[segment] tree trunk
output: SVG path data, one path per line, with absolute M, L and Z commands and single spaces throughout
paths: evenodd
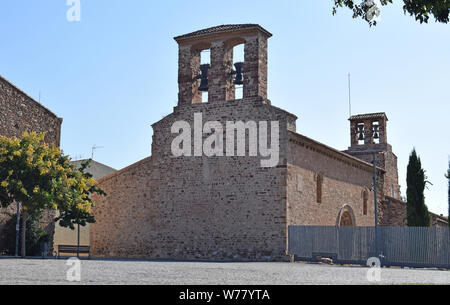
M 26 228 L 27 216 L 27 212 L 25 211 L 24 210 L 22 214 L 21 233 L 21 254 L 22 258 L 25 258 L 26 256 Z

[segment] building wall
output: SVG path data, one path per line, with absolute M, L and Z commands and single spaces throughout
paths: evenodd
M 339 226 L 339 217 L 343 211 L 349 211 L 354 217 L 354 225 L 361 226 L 374 226 L 374 216 L 373 193 L 370 189 L 372 185 L 373 177 L 371 166 L 354 159 L 298 134 L 291 133 L 291 139 L 289 146 L 287 202 L 288 210 L 288 225 Z M 318 175 L 322 176 L 322 201 L 318 203 L 317 192 Z M 364 215 L 364 191 L 367 191 L 366 204 L 367 215 Z
M 381 207 L 381 209 L 383 216 L 380 220 L 380 225 L 385 226 L 406 226 L 407 222 L 406 205 L 406 203 L 398 199 L 386 196 L 384 201 Z
M 275 260 L 286 260 L 286 168 L 288 129 L 295 117 L 258 99 L 229 102 L 219 102 L 176 107 L 173 113 L 154 125 L 151 163 L 142 163 L 102 181 L 100 185 L 109 195 L 104 199 L 95 197 L 96 205 L 94 212 L 97 222 L 91 226 L 91 243 L 94 256 L 141 257 L 164 259 Z M 183 120 L 193 125 L 194 113 L 203 113 L 203 121 L 220 121 L 225 127 L 226 121 L 280 121 L 280 165 L 274 168 L 261 168 L 260 157 L 172 157 L 171 143 L 176 135 L 171 134 L 171 127 L 174 122 Z
M 434 226 L 443 228 L 447 228 L 449 227 L 448 222 L 448 217 L 440 216 L 442 215 L 437 215 L 433 213 L 431 213 L 431 225 Z
M 13 136 L 20 137 L 24 131 L 46 132 L 45 142 L 49 143 L 53 143 L 59 146 L 60 142 L 60 136 L 62 120 L 46 108 L 34 100 L 5 79 L 0 76 L 0 135 L 11 137 Z
M 107 197 L 93 195 L 92 199 L 95 204 L 93 211 L 93 215 L 96 219 L 96 223 L 90 225 L 90 242 L 92 255 L 96 256 L 119 257 L 144 257 L 148 254 L 148 250 L 153 241 L 150 239 L 152 228 L 150 221 L 155 215 L 154 209 L 150 201 L 150 178 L 152 170 L 152 158 L 147 158 L 128 167 L 114 173 L 99 180 L 99 185 L 106 193 Z
M 62 228 L 59 224 L 55 224 L 55 231 L 54 235 L 53 244 L 54 254 L 58 253 L 57 252 L 58 245 L 77 245 L 78 241 L 78 229 L 76 226 L 74 231 L 69 228 Z M 117 170 L 110 167 L 100 163 L 93 160 L 90 164 L 85 171 L 93 175 L 93 178 L 97 180 L 101 178 L 111 174 Z M 80 226 L 80 245 L 90 245 L 90 225 L 89 223 L 84 226 Z M 81 164 L 88 160 L 79 160 L 71 162 L 77 169 L 81 167 Z
M 61 130 L 62 119 L 58 117 L 45 107 L 34 100 L 7 80 L 0 76 L 0 136 L 14 137 L 20 137 L 24 131 L 46 132 L 45 141 L 59 146 Z M 10 219 L 10 214 L 16 213 L 16 205 L 12 204 L 6 209 L 0 208 L 0 249 L 3 249 L 2 240 L 2 233 L 4 224 Z M 41 224 L 53 239 L 54 225 L 52 220 L 54 216 L 53 211 L 45 211 Z M 51 243 L 49 249 L 51 250 Z

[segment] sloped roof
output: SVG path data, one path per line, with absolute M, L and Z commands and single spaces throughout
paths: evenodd
M 257 24 L 229 24 L 227 25 L 223 25 L 212 27 L 175 37 L 174 40 L 178 41 L 189 38 L 205 36 L 214 34 L 221 33 L 231 32 L 244 29 L 253 29 L 251 28 L 257 29 L 265 33 L 269 38 L 273 35 L 259 25 Z
M 385 113 L 383 112 L 379 112 L 381 113 L 377 113 L 361 114 L 355 115 L 350 117 L 349 120 L 358 120 L 375 119 L 383 118 L 387 121 L 388 119 Z
M 33 103 L 44 110 L 45 111 L 56 118 L 62 120 L 62 118 L 60 118 L 54 113 L 46 107 L 37 101 L 26 93 L 11 82 L 5 78 L 1 75 L 0 76 L 0 81 L 2 81 L 6 83 L 13 88 L 18 92 L 23 95 L 27 98 Z

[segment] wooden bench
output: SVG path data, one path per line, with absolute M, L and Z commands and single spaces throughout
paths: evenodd
M 57 256 L 59 258 L 61 253 L 72 254 L 88 254 L 89 259 L 90 257 L 90 246 L 82 246 L 80 245 L 79 247 L 75 245 L 58 245 L 58 249 Z

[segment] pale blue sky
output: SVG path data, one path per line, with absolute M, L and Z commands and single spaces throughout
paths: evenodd
M 298 132 L 341 150 L 349 147 L 348 99 L 347 74 L 351 71 L 353 113 L 386 112 L 388 116 L 388 139 L 399 159 L 400 184 L 404 195 L 407 161 L 412 148 L 416 147 L 432 185 L 426 193 L 426 202 L 433 212 L 447 214 L 447 181 L 444 177 L 448 164 L 450 145 L 448 133 L 448 119 L 450 112 L 450 25 L 432 23 L 420 25 L 413 18 L 404 15 L 400 3 L 384 9 L 378 26 L 371 28 L 361 20 L 353 20 L 348 9 L 341 9 L 335 17 L 331 15 L 333 0 L 309 1 L 256 1 L 215 1 L 81 0 L 81 22 L 68 22 L 66 0 L 1 0 L 0 5 L 0 27 L 3 31 L 0 46 L 0 73 L 37 100 L 41 93 L 41 102 L 63 119 L 62 147 L 67 154 L 89 158 L 92 145 L 105 146 L 96 152 L 94 159 L 119 169 L 150 155 L 152 124 L 171 112 L 177 101 L 177 46 L 172 37 L 211 26 L 236 23 L 258 23 L 274 34 L 269 43 L 269 97 L 274 105 L 298 115 Z

